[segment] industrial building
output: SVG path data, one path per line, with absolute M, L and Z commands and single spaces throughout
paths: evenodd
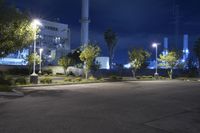
M 182 61 L 184 63 L 188 60 L 190 51 L 189 50 L 189 36 L 188 34 L 184 34 L 183 37 L 183 47 L 182 54 L 183 52 L 182 56 L 183 55 L 181 59 L 180 57 L 180 61 Z M 169 39 L 168 37 L 164 37 L 163 42 L 164 43 L 159 43 L 164 46 L 162 46 L 158 45 L 160 46 L 157 48 L 161 48 L 163 47 L 162 53 L 161 54 L 166 55 L 168 54 L 170 50 L 169 49 Z M 157 59 L 148 61 L 149 64 L 148 69 L 155 69 L 156 67 L 156 60 Z M 125 63 L 124 68 L 129 68 L 131 67 L 130 63 L 126 64 Z M 159 56 L 160 53 L 158 53 Z
M 182 61 L 184 63 L 188 60 L 189 56 L 189 45 L 188 47 L 189 43 L 189 36 L 188 34 L 184 34 L 183 37 L 183 47 L 182 54 L 183 52 L 182 56 L 183 55 L 181 59 L 180 57 L 180 61 Z M 163 41 L 163 49 L 162 53 L 163 55 L 167 55 L 170 50 L 169 49 L 169 41 L 168 37 L 165 37 Z M 155 62 L 155 60 L 153 61 L 148 62 L 150 63 L 148 67 L 150 69 L 155 69 L 156 60 Z

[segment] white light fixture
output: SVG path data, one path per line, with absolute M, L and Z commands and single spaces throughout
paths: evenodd
M 159 43 L 154 43 L 153 42 L 152 47 L 156 48 L 156 70 L 154 76 L 157 76 L 155 77 L 159 76 L 158 71 L 158 47 Z
M 34 19 L 32 22 L 32 26 L 33 24 L 34 28 L 37 28 L 37 26 L 42 26 L 42 24 L 40 20 L 39 19 Z
M 38 74 L 35 73 L 36 59 L 35 60 L 36 53 L 36 43 L 37 37 L 36 38 L 37 34 L 37 33 L 35 30 L 34 37 L 34 60 L 33 67 L 33 71 L 32 75 L 34 76 Z M 38 28 L 36 27 L 42 26 L 42 24 L 40 20 L 38 19 L 34 19 L 32 22 L 33 29 L 34 28 Z
M 158 45 L 157 43 L 153 43 L 152 46 L 152 47 L 156 48 Z

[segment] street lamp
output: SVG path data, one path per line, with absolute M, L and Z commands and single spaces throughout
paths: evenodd
M 36 63 L 36 57 L 35 59 L 36 53 L 36 48 L 37 34 L 37 28 L 40 26 L 42 26 L 42 24 L 39 19 L 34 19 L 31 24 L 34 31 L 34 55 L 33 59 L 34 57 L 33 66 L 33 73 L 31 74 L 31 78 L 30 79 L 31 83 L 33 83 L 37 84 L 38 82 L 38 77 L 35 71 Z
M 158 47 L 159 43 L 153 43 L 152 46 L 153 47 L 156 49 L 156 71 L 154 75 L 155 76 L 157 76 L 155 77 L 159 76 L 158 71 Z
M 42 72 L 41 70 L 42 60 L 42 55 L 43 49 L 41 48 L 39 49 L 40 55 L 40 63 L 39 74 L 43 73 Z

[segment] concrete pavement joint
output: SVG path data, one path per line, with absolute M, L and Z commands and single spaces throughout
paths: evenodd
M 186 110 L 184 111 L 172 114 L 167 115 L 156 119 L 154 119 L 150 121 L 145 122 L 142 124 L 147 124 L 152 122 L 161 120 L 167 118 L 172 117 L 178 115 L 185 114 L 186 113 L 190 113 L 191 111 Z

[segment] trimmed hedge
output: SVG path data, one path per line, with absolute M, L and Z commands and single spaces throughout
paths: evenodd
M 52 82 L 52 78 L 48 77 L 45 77 L 41 79 L 40 82 L 44 84 L 51 84 Z
M 27 81 L 25 77 L 20 77 L 15 80 L 15 84 L 24 85 L 28 84 L 27 83 Z
M 73 80 L 73 78 L 69 77 L 67 77 L 63 80 L 66 82 L 72 82 Z
M 42 74 L 45 75 L 52 75 L 53 73 L 52 69 L 44 69 L 43 71 L 42 69 Z

